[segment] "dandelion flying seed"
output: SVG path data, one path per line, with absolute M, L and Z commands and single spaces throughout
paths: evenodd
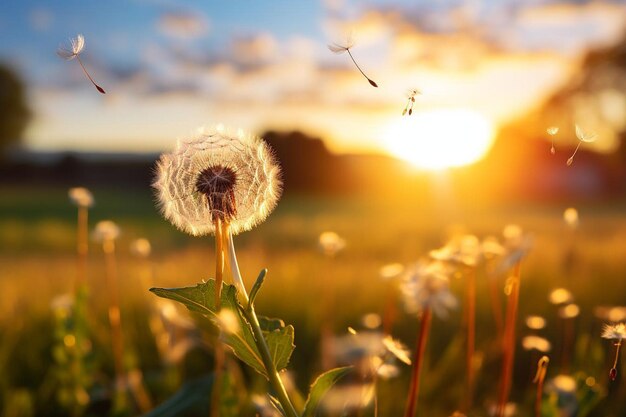
M 359 71 L 368 81 L 373 87 L 378 87 L 377 83 L 375 82 L 366 75 L 357 63 L 354 58 L 350 50 L 354 45 L 354 41 L 350 35 L 345 44 L 341 44 L 335 43 L 327 45 L 330 51 L 337 54 L 341 54 L 347 51 L 352 61 L 355 65 Z
M 551 154 L 553 154 L 553 156 L 556 152 L 554 144 L 554 136 L 558 133 L 559 129 L 559 127 L 555 126 L 550 126 L 552 127 L 548 127 L 546 130 L 551 139 Z
M 403 116 L 407 114 L 412 115 L 414 103 L 415 103 L 415 97 L 422 94 L 420 90 L 416 89 L 410 89 L 407 93 L 407 103 L 402 113 Z
M 85 40 L 83 34 L 79 34 L 74 38 L 69 39 L 70 44 L 69 48 L 66 46 L 60 46 L 57 50 L 57 55 L 64 59 L 69 60 L 76 58 L 85 74 L 97 90 L 102 94 L 106 94 L 105 90 L 96 83 L 86 69 L 80 58 L 80 54 L 81 54 L 84 48 L 85 44 Z
M 571 166 L 573 164 L 574 158 L 580 147 L 583 142 L 587 143 L 591 143 L 595 141 L 597 136 L 596 133 L 583 130 L 580 126 L 576 124 L 575 127 L 576 136 L 578 140 L 577 145 L 573 153 L 570 157 L 566 162 L 567 166 Z
M 626 323 L 618 323 L 613 325 L 607 324 L 604 325 L 601 337 L 607 339 L 617 341 L 613 344 L 616 348 L 615 358 L 613 365 L 609 372 L 609 377 L 612 382 L 617 378 L 617 370 L 619 355 L 622 343 L 622 342 L 626 337 Z

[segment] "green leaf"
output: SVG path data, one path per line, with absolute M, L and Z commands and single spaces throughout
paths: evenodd
M 352 366 L 332 369 L 322 374 L 315 380 L 311 386 L 308 398 L 305 404 L 302 417 L 314 417 L 318 407 L 324 395 L 334 386 L 337 381 L 351 371 Z
M 222 284 L 221 301 L 221 308 L 231 310 L 238 319 L 239 329 L 236 333 L 223 333 L 223 339 L 237 357 L 262 375 L 268 377 L 250 325 L 243 313 L 243 308 L 238 301 L 236 287 L 229 284 Z M 169 289 L 159 288 L 153 288 L 149 290 L 160 297 L 177 301 L 183 304 L 190 310 L 202 314 L 217 323 L 217 311 L 215 303 L 215 280 L 211 280 L 205 283 L 198 284 L 193 287 L 173 288 Z M 262 318 L 262 328 L 275 365 L 279 371 L 285 368 L 295 347 L 293 343 L 294 337 L 294 330 L 292 326 L 285 326 L 282 320 Z

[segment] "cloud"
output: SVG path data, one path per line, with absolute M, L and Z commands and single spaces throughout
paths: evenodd
M 188 12 L 175 11 L 177 12 L 168 12 L 161 15 L 158 22 L 158 29 L 167 36 L 182 39 L 191 39 L 200 37 L 206 34 L 209 29 L 209 20 L 201 14 L 196 12 L 192 13 Z
M 268 30 L 233 37 L 217 47 L 207 48 L 185 43 L 166 42 L 146 44 L 139 55 L 140 65 L 120 68 L 93 67 L 103 82 L 124 99 L 110 105 L 113 117 L 101 108 L 91 119 L 131 125 L 139 138 L 141 129 L 132 117 L 150 120 L 150 113 L 164 117 L 154 124 L 154 117 L 143 134 L 165 140 L 176 131 L 183 135 L 198 124 L 221 122 L 251 130 L 299 128 L 332 139 L 335 150 L 380 150 L 384 129 L 398 119 L 406 102 L 406 89 L 418 87 L 422 92 L 415 105 L 417 111 L 439 108 L 471 108 L 499 123 L 506 122 L 538 106 L 577 73 L 580 56 L 589 48 L 615 42 L 619 39 L 625 5 L 598 3 L 575 5 L 551 5 L 534 2 L 532 8 L 519 5 L 514 9 L 455 8 L 446 13 L 432 10 L 421 13 L 387 6 L 358 13 L 349 20 L 340 20 L 335 8 L 320 25 L 329 39 L 317 39 L 300 36 L 281 37 Z M 209 21 L 195 14 L 159 20 L 161 29 L 174 30 L 178 37 L 207 32 Z M 327 50 L 326 43 L 340 41 L 352 30 L 357 41 L 352 53 L 365 72 L 381 86 L 373 89 L 353 65 L 348 55 L 336 55 Z M 167 129 L 154 128 L 167 118 Z M 48 112 L 58 111 L 51 105 Z

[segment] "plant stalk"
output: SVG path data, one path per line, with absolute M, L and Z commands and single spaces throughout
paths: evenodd
M 467 411 L 472 408 L 473 399 L 475 378 L 474 371 L 475 333 L 476 297 L 476 268 L 471 267 L 467 274 L 466 300 L 467 306 L 467 323 L 466 358 L 466 396 L 463 409 Z
M 210 417 L 219 417 L 220 413 L 221 394 L 222 386 L 223 369 L 225 358 L 224 348 L 219 337 L 216 341 L 214 349 L 214 383 L 211 395 L 211 402 Z M 222 223 L 219 218 L 215 220 L 215 251 L 216 263 L 215 278 L 216 282 L 215 301 L 217 312 L 221 310 L 221 292 L 223 280 L 224 260 L 224 231 L 228 229 L 227 225 Z
M 413 365 L 409 393 L 405 410 L 404 417 L 414 417 L 417 404 L 419 389 L 419 376 L 422 364 L 432 319 L 432 312 L 430 307 L 426 307 L 422 314 L 420 331 L 418 336 L 416 348 L 413 359 Z
M 265 339 L 253 305 L 250 305 L 244 309 L 244 314 L 251 326 L 254 334 L 257 347 L 261 355 L 268 377 L 270 383 L 287 417 L 299 417 L 288 395 L 272 359 L 270 351 Z
M 503 361 L 500 384 L 499 397 L 496 417 L 504 417 L 505 410 L 508 400 L 511 388 L 513 369 L 513 363 L 515 351 L 515 328 L 519 298 L 520 276 L 521 263 L 519 261 L 515 266 L 510 281 L 510 291 L 508 299 L 504 332 L 503 349 Z

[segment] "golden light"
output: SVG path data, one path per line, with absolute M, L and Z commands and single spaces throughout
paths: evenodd
M 476 112 L 465 109 L 438 109 L 418 113 L 400 118 L 387 128 L 383 135 L 385 149 L 394 155 L 409 162 L 419 168 L 439 170 L 446 168 L 464 166 L 480 160 L 488 151 L 493 143 L 494 135 L 494 126 L 487 118 Z

